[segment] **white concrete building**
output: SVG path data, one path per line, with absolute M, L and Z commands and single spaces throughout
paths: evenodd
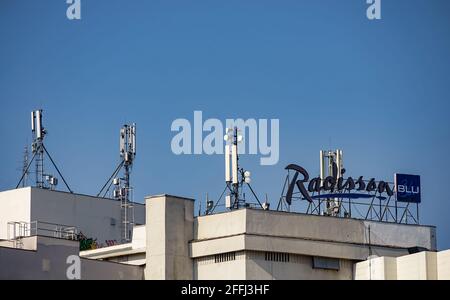
M 22 239 L 22 244 L 20 248 L 15 247 L 14 243 L 7 241 L 0 241 L 0 279 L 37 280 L 50 280 L 73 279 L 68 277 L 67 273 L 71 273 L 74 261 L 70 260 L 79 256 L 79 242 L 71 240 L 41 236 L 31 236 Z M 134 280 L 143 280 L 143 268 L 139 266 L 128 265 L 111 262 L 107 262 L 82 258 L 78 258 L 80 269 L 72 274 L 80 279 L 91 280 L 99 279 L 110 280 L 119 280 L 123 279 Z
M 435 228 L 430 226 L 406 225 L 291 213 L 250 209 L 245 209 L 194 218 L 193 213 L 193 200 L 163 195 L 146 199 L 147 213 L 147 253 L 146 278 L 151 279 L 354 279 L 353 265 L 357 262 L 364 261 L 371 255 L 399 257 L 409 253 L 408 249 L 412 247 L 422 247 L 432 251 L 436 250 L 436 241 Z M 167 246 L 155 248 L 154 244 Z M 166 260 L 161 264 L 161 256 Z M 178 269 L 182 264 L 186 267 Z
M 432 251 L 436 251 L 436 241 L 435 228 L 431 226 L 408 225 L 319 216 L 263 210 L 245 209 L 198 217 L 194 217 L 193 200 L 169 195 L 147 197 L 146 202 L 145 279 L 228 279 L 359 279 L 361 272 L 359 262 L 364 262 L 370 256 L 402 257 L 409 254 L 412 248 L 420 247 Z M 106 254 L 107 248 L 81 252 L 82 257 L 95 257 L 110 260 L 117 256 L 123 262 L 134 261 L 133 245 L 129 244 L 125 250 L 110 247 L 111 251 Z
M 90 196 L 30 187 L 23 188 L 0 192 L 0 240 L 13 238 L 15 228 L 16 235 L 37 235 L 50 236 L 74 229 L 82 233 L 85 237 L 96 239 L 99 244 L 106 244 L 106 241 L 121 241 L 121 211 L 120 202 L 113 199 Z M 134 207 L 135 223 L 139 225 L 145 224 L 145 205 L 136 203 Z M 19 224 L 24 224 L 19 231 Z M 15 227 L 11 222 L 17 222 Z
M 436 253 L 436 229 L 432 226 L 398 224 L 255 209 L 243 209 L 203 216 L 194 217 L 194 200 L 170 195 L 146 197 L 145 212 L 145 226 L 136 226 L 131 243 L 80 252 L 82 279 L 126 278 L 137 279 L 199 279 L 203 280 L 220 279 L 346 279 L 439 279 L 448 278 L 448 251 Z M 116 201 L 27 188 L 18 190 L 0 193 L 1 225 L 20 217 L 25 220 L 42 219 L 53 222 L 61 222 L 63 218 L 52 214 L 61 214 L 85 231 L 106 239 L 113 237 L 121 231 L 111 230 L 108 220 L 120 216 L 110 204 Z M 33 254 L 26 259 L 31 264 L 33 258 L 41 261 L 32 263 L 34 271 L 20 262 L 25 248 L 39 253 L 39 248 L 28 241 L 33 237 L 22 239 L 22 249 L 15 249 L 14 242 L 0 241 L 0 263 L 17 264 L 15 271 L 2 270 L 0 278 L 56 278 L 65 279 L 61 270 L 68 268 L 59 254 L 58 260 Z M 60 239 L 46 239 L 42 248 L 51 253 L 61 251 L 58 245 L 66 242 Z M 18 199 L 20 211 L 10 212 L 15 207 L 10 199 Z M 46 215 L 33 205 L 53 208 Z M 49 264 L 53 266 L 51 275 L 42 271 L 43 265 L 48 269 Z M 427 251 L 409 255 L 416 247 Z M 102 274 L 101 269 L 112 270 L 114 275 Z M 93 271 L 91 262 L 96 262 L 100 267 Z M 32 272 L 33 276 L 25 276 L 20 272 Z M 131 268 L 122 270 L 120 266 L 127 266 Z M 43 239 L 38 232 L 37 240 Z

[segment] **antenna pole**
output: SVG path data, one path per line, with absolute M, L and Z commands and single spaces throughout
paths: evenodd
M 238 131 L 237 127 L 234 127 L 234 137 L 233 144 L 235 148 L 233 150 L 233 164 L 232 166 L 233 170 L 232 175 L 233 173 L 233 189 L 234 201 L 234 205 L 236 209 L 239 209 L 239 185 L 238 172 L 239 168 L 238 141 Z
M 136 153 L 136 124 L 129 125 L 125 124 L 120 131 L 120 154 L 121 160 L 118 166 L 99 192 L 97 196 L 101 194 L 109 182 L 109 185 L 104 195 L 105 196 L 113 183 L 115 187 L 113 193 L 113 197 L 120 202 L 121 208 L 121 218 L 122 224 L 121 228 L 122 232 L 122 242 L 126 243 L 131 241 L 132 237 L 132 231 L 134 224 L 134 208 L 131 193 L 132 189 L 130 185 L 130 175 Z M 116 177 L 122 168 L 123 168 L 123 177 Z
M 226 184 L 223 192 L 217 201 L 212 206 L 210 210 L 209 206 L 206 211 L 206 215 L 212 213 L 215 209 L 225 193 L 229 189 L 225 197 L 225 208 L 231 210 L 240 208 L 241 204 L 247 207 L 246 203 L 245 194 L 243 192 L 245 182 L 248 186 L 260 207 L 267 210 L 269 207 L 268 203 L 261 204 L 256 194 L 250 185 L 250 172 L 239 167 L 239 161 L 238 144 L 243 141 L 243 136 L 239 134 L 239 129 L 236 127 L 226 129 L 226 133 L 224 139 L 226 143 L 225 148 L 225 180 Z M 242 200 L 240 197 L 241 192 L 242 193 Z M 207 207 L 209 202 L 207 198 Z
M 37 188 L 46 189 L 54 189 L 58 181 L 56 178 L 49 174 L 44 174 L 44 154 L 46 154 L 49 158 L 54 167 L 66 186 L 70 193 L 73 193 L 51 156 L 44 145 L 44 138 L 47 133 L 46 129 L 42 126 L 43 114 L 42 115 L 43 109 L 31 111 L 31 128 L 33 136 L 32 149 L 31 148 L 33 155 L 31 160 L 28 164 L 28 147 L 25 148 L 24 169 L 20 180 L 16 187 L 17 189 L 28 174 L 29 169 L 33 161 L 35 161 L 36 174 L 36 181 L 35 183 Z M 46 185 L 44 180 L 48 180 Z M 25 181 L 23 185 L 25 187 Z
M 372 256 L 371 239 L 371 229 L 369 224 L 368 226 L 368 236 L 369 258 L 369 280 L 371 280 L 372 274 L 372 263 L 371 265 Z
M 35 162 L 36 174 L 36 187 L 40 188 L 44 188 L 44 180 L 43 176 L 44 170 L 44 153 L 42 147 L 42 140 L 38 141 L 35 142 L 35 144 L 37 157 Z

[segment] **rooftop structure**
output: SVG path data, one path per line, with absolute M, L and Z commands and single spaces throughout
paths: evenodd
M 0 239 L 7 240 L 16 238 L 20 236 L 41 235 L 55 237 L 60 237 L 63 231 L 69 229 L 76 235 L 82 234 L 83 237 L 95 240 L 98 247 L 120 243 L 122 235 L 120 223 L 121 219 L 121 202 L 114 199 L 97 197 L 32 187 L 23 188 L 0 192 Z M 145 205 L 135 203 L 135 219 L 137 224 L 145 224 Z

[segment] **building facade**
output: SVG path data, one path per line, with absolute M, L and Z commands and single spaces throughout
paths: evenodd
M 365 279 L 449 279 L 449 251 L 437 253 L 435 226 L 410 225 L 313 215 L 247 208 L 203 216 L 194 216 L 194 199 L 169 195 L 146 197 L 143 225 L 134 227 L 133 239 L 131 243 L 110 246 L 80 252 L 76 241 L 68 241 L 62 238 L 45 237 L 38 233 L 34 236 L 22 238 L 20 247 L 12 240 L 0 240 L 0 263 L 15 264 L 14 270 L 3 269 L 0 275 L 1 279 L 66 279 L 68 264 L 64 258 L 68 255 L 78 255 L 81 260 L 81 279 L 137 279 L 160 280 L 236 280 L 311 279 L 342 280 Z M 113 211 L 104 210 L 102 218 L 90 211 L 95 204 L 113 202 L 113 200 L 92 198 L 93 204 L 89 202 L 89 198 L 81 198 L 67 205 L 56 207 L 51 214 L 81 214 L 85 221 L 95 217 L 106 220 L 121 213 L 119 206 Z M 108 234 L 109 222 L 97 223 L 83 227 L 88 222 L 74 222 L 87 232 L 107 238 L 115 237 Z M 7 198 L 26 199 L 30 189 L 21 189 L 1 194 L 0 205 L 11 208 L 12 204 Z M 42 201 L 48 205 L 66 200 L 57 197 L 60 192 L 42 191 L 48 198 Z M 10 220 L 12 215 L 3 212 L 1 223 L 5 223 L 5 215 Z M 30 197 L 33 202 L 41 196 L 38 192 Z M 62 220 L 54 218 L 45 220 L 56 222 Z M 35 213 L 30 215 L 30 220 L 39 215 Z M 107 232 L 103 236 L 95 230 Z M 82 216 L 74 216 L 76 221 Z
M 146 279 L 221 279 L 225 280 L 238 279 L 355 279 L 354 265 L 372 256 L 384 256 L 397 257 L 409 254 L 410 248 L 419 247 L 432 251 L 436 251 L 436 231 L 434 226 L 409 225 L 358 220 L 254 209 L 244 209 L 193 218 L 193 200 L 168 195 L 146 198 L 147 216 L 147 227 Z

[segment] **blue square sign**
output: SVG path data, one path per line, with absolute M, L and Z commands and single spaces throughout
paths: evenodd
M 416 175 L 400 174 L 395 174 L 395 188 L 397 197 L 397 201 L 402 202 L 417 203 L 421 203 L 421 195 L 420 176 Z

